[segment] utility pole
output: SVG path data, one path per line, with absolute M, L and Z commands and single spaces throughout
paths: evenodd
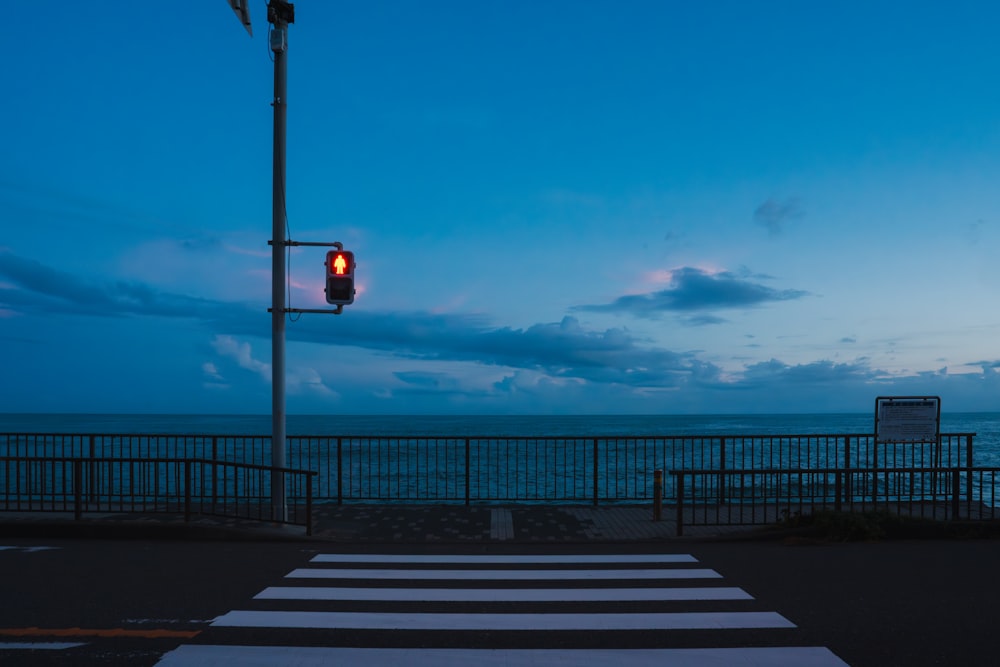
M 341 314 L 344 305 L 353 303 L 355 293 L 354 282 L 355 268 L 354 253 L 343 249 L 343 244 L 336 242 L 298 242 L 287 238 L 286 192 L 286 125 L 287 103 L 286 97 L 288 25 L 294 22 L 294 5 L 286 0 L 268 0 L 267 21 L 273 25 L 269 37 L 274 65 L 272 219 L 272 303 L 270 310 L 272 321 L 272 469 L 286 468 L 286 396 L 285 367 L 286 315 L 290 313 L 314 313 Z M 295 246 L 337 247 L 337 252 L 327 254 L 327 302 L 337 306 L 336 310 L 288 308 L 286 302 L 286 249 Z M 284 523 L 288 518 L 287 495 L 284 473 L 271 474 L 271 520 Z M 252 29 L 247 0 L 227 0 L 238 19 L 252 38 Z M 339 265 L 332 263 L 339 257 Z
M 272 239 L 272 437 L 272 468 L 284 468 L 286 464 L 285 328 L 286 316 L 285 288 L 286 258 L 286 137 L 287 102 L 286 98 L 288 25 L 294 22 L 294 6 L 284 0 L 269 0 L 267 21 L 273 25 L 270 35 L 270 47 L 274 55 L 273 148 Z M 272 520 L 283 522 L 287 519 L 285 480 L 283 474 L 272 474 Z

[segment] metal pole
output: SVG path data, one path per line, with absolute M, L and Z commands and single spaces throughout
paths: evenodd
M 78 522 L 82 517 L 82 479 L 83 475 L 82 471 L 83 461 L 78 459 L 72 461 L 73 465 L 74 510 L 74 517 Z M 93 458 L 90 462 L 93 463 Z
M 288 24 L 292 16 L 290 4 L 279 0 L 271 0 L 267 19 L 274 24 L 271 37 L 271 48 L 274 54 L 274 101 L 272 227 L 272 468 L 285 468 L 286 425 L 285 402 L 285 282 L 286 264 L 285 260 L 286 238 L 285 228 L 286 122 L 287 101 L 286 96 L 287 66 L 286 56 Z M 283 474 L 274 472 L 272 476 L 272 520 L 287 522 L 285 483 Z
M 684 484 L 685 474 L 682 472 L 676 475 L 676 479 L 675 486 L 677 490 L 676 525 L 676 533 L 677 537 L 683 537 L 684 502 L 685 488 Z
M 654 470 L 654 494 L 653 517 L 653 521 L 660 521 L 662 516 L 663 475 L 663 470 Z
M 718 504 L 721 505 L 725 504 L 727 499 L 725 485 L 725 472 L 727 467 L 726 444 L 726 439 L 724 436 L 720 438 L 719 463 L 719 468 L 720 472 L 718 476 Z
M 599 486 L 599 478 L 598 474 L 599 462 L 598 438 L 593 439 L 592 463 L 593 487 L 592 502 L 595 507 L 598 506 Z
M 184 512 L 184 522 L 190 522 L 192 512 L 191 491 L 192 481 L 191 460 L 186 458 L 183 462 L 184 480 L 183 502 Z
M 971 512 L 973 497 L 973 435 L 970 434 L 966 436 L 966 445 L 967 449 L 966 454 L 967 480 L 967 498 L 968 506 Z
M 471 500 L 471 479 L 471 451 L 470 438 L 466 437 L 465 442 L 465 505 L 469 507 Z
M 313 481 L 317 473 L 311 471 L 305 475 L 306 483 L 306 536 L 312 536 L 313 519 L 312 514 Z

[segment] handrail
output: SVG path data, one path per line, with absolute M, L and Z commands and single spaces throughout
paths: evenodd
M 586 504 L 650 502 L 654 491 L 650 472 L 659 469 L 786 467 L 926 465 L 930 463 L 971 467 L 974 463 L 972 433 L 944 433 L 936 443 L 876 443 L 874 434 L 781 433 L 773 434 L 508 436 L 362 435 L 296 435 L 287 437 L 286 466 L 318 472 L 315 499 L 327 502 L 406 502 L 437 503 L 530 502 Z M 123 457 L 190 457 L 264 465 L 270 461 L 271 436 L 163 434 L 62 434 L 0 433 L 0 455 Z M 673 495 L 674 477 L 665 478 L 664 497 Z
M 79 521 L 90 506 L 97 505 L 101 513 L 136 511 L 145 513 L 181 513 L 188 523 L 194 513 L 305 526 L 307 536 L 313 534 L 313 485 L 319 474 L 315 471 L 195 457 L 100 457 L 78 456 L 0 456 L 0 510 L 29 511 L 66 511 L 71 504 L 75 519 Z M 272 510 L 270 496 L 261 492 L 275 474 L 301 477 L 305 482 L 285 486 L 304 489 L 304 513 L 296 510 L 285 516 L 284 512 L 258 510 L 255 517 L 248 506 L 254 500 Z M 216 473 L 219 468 L 242 471 L 242 475 L 223 475 L 221 495 L 218 488 L 220 481 Z
M 982 482 L 987 473 L 992 476 L 989 488 L 995 488 L 1000 474 L 1000 466 L 919 466 L 915 467 L 881 467 L 853 468 L 837 467 L 730 469 L 684 469 L 667 471 L 675 479 L 677 536 L 683 536 L 685 521 L 685 511 L 690 494 L 695 493 L 694 483 L 698 477 L 717 477 L 721 486 L 726 478 L 750 476 L 760 478 L 783 476 L 790 479 L 796 476 L 834 476 L 832 500 L 834 511 L 842 511 L 844 504 L 855 505 L 850 477 L 869 476 L 876 480 L 881 476 L 884 480 L 891 476 L 910 476 L 910 491 L 904 489 L 891 493 L 887 483 L 883 494 L 879 493 L 877 480 L 871 487 L 871 504 L 877 505 L 881 497 L 887 502 L 912 503 L 940 497 L 949 503 L 951 520 L 957 520 L 961 517 L 962 497 L 962 475 L 966 476 L 967 506 L 972 507 L 974 477 L 978 475 L 980 491 L 987 486 Z M 823 497 L 821 503 L 817 503 L 815 494 L 791 494 L 791 482 L 788 482 L 789 494 L 784 498 L 803 507 L 814 509 L 820 505 L 826 505 L 827 497 Z M 930 491 L 912 481 L 919 475 L 931 475 Z M 939 494 L 938 474 L 947 484 Z M 705 507 L 710 496 L 714 501 L 716 496 L 705 495 L 706 502 L 696 504 Z M 989 507 L 989 517 L 993 517 L 993 503 Z M 690 490 L 686 481 L 689 477 L 692 483 Z M 765 497 L 768 484 L 763 484 Z M 694 498 L 690 498 L 691 506 L 695 506 Z M 981 496 L 980 501 L 985 502 L 985 498 Z M 753 486 L 755 492 L 759 489 Z

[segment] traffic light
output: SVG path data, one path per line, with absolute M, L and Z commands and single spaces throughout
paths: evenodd
M 353 252 L 339 250 L 328 252 L 326 258 L 326 299 L 329 304 L 346 305 L 353 303 L 355 291 L 354 284 L 355 261 Z

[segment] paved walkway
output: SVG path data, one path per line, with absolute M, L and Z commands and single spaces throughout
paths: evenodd
M 314 511 L 313 536 L 307 539 L 304 528 L 216 517 L 200 516 L 185 524 L 181 516 L 165 514 L 86 514 L 82 521 L 74 521 L 71 513 L 26 513 L 0 512 L 0 535 L 139 537 L 147 538 L 304 539 L 347 542 L 464 543 L 489 542 L 527 543 L 655 541 L 677 539 L 676 523 L 665 510 L 661 521 L 654 521 L 651 506 L 582 507 L 578 506 L 436 506 L 351 504 L 347 505 L 318 505 Z M 703 538 L 750 531 L 755 527 L 741 526 L 684 527 L 684 537 Z
M 610 541 L 673 539 L 676 535 L 676 524 L 672 521 L 654 521 L 651 508 L 643 507 L 509 506 L 505 507 L 474 506 L 470 507 L 431 506 L 427 507 L 362 506 L 353 505 L 319 509 L 314 534 L 329 539 L 342 539 L 351 541 L 460 542 L 502 541 L 521 542 Z

